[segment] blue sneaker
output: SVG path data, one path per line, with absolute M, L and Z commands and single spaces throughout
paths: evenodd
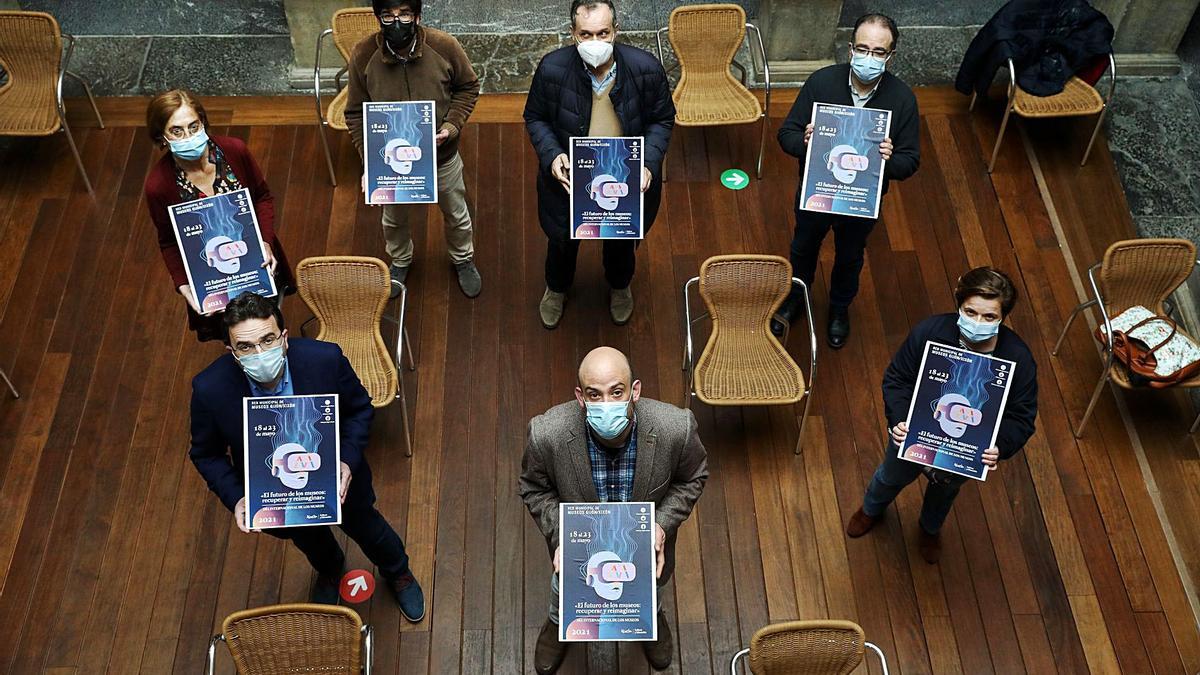
M 387 583 L 399 606 L 402 616 L 411 623 L 419 623 L 425 616 L 425 601 L 423 592 L 419 584 L 410 572 L 406 573 L 395 579 L 388 579 Z

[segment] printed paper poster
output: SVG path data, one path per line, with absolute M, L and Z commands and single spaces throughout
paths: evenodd
M 886 110 L 819 103 L 813 105 L 812 121 L 814 128 L 808 147 L 800 199 L 801 208 L 805 210 L 877 219 L 882 188 L 884 162 L 878 146 L 890 133 L 891 112 Z
M 198 305 L 205 314 L 222 310 L 238 295 L 250 292 L 269 297 L 277 294 L 273 276 L 262 266 L 265 259 L 264 245 L 248 188 L 169 206 L 168 212 L 190 285 Z
M 340 446 L 338 394 L 244 398 L 244 464 L 246 491 L 246 526 L 253 529 L 341 524 L 341 507 L 339 498 Z
M 437 203 L 438 199 L 435 133 L 435 101 L 363 102 L 364 136 L 364 157 L 367 204 Z
M 644 235 L 643 226 L 643 195 L 641 188 L 644 160 L 644 139 L 640 137 L 572 137 L 570 152 L 570 203 L 572 239 L 642 239 Z
M 650 502 L 606 502 L 602 503 L 560 503 L 560 534 L 561 554 L 559 608 L 559 641 L 652 641 L 657 639 L 657 604 L 656 561 L 654 547 L 654 504 Z
M 982 462 L 982 453 L 994 445 L 1003 415 L 1015 367 L 1014 362 L 934 342 L 927 342 L 908 416 L 908 434 L 898 454 L 902 459 L 982 481 L 986 479 L 988 468 Z

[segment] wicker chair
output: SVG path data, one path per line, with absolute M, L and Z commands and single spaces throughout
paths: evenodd
M 777 256 L 743 254 L 714 256 L 703 263 L 699 274 L 684 285 L 684 301 L 686 337 L 683 368 L 687 373 L 684 404 L 689 407 L 693 394 L 705 403 L 713 406 L 788 405 L 804 401 L 795 453 L 800 453 L 816 367 L 816 337 L 808 301 L 808 288 L 800 279 L 791 277 L 789 261 Z M 782 345 L 770 332 L 769 321 L 789 292 L 790 284 L 797 284 L 804 294 L 810 341 L 810 369 L 807 384 L 803 373 Z M 712 331 L 699 360 L 693 365 L 693 324 L 707 316 L 711 317 Z M 708 312 L 692 319 L 690 289 L 697 283 Z
M 391 283 L 388 267 L 383 261 L 370 257 L 330 256 L 306 258 L 296 267 L 299 293 L 314 315 L 301 328 L 302 333 L 309 322 L 316 320 L 321 324 L 317 339 L 338 343 L 371 397 L 373 406 L 380 409 L 399 398 L 405 431 L 406 456 L 413 455 L 404 383 L 399 367 L 404 353 L 404 344 L 409 341 L 404 323 L 407 291 L 402 285 L 398 318 L 384 316 Z M 398 326 L 394 360 L 380 333 L 380 323 L 385 318 Z M 409 370 L 415 370 L 415 363 L 409 350 Z
M 63 77 L 67 75 L 82 84 L 102 130 L 104 126 L 89 85 L 77 75 L 67 70 L 76 39 L 61 32 L 56 19 L 48 13 L 25 11 L 0 11 L 0 62 L 8 72 L 8 81 L 0 89 L 0 136 L 44 136 L 63 131 L 89 194 L 94 192 L 67 121 L 62 93 Z M 68 41 L 65 55 L 62 49 L 62 38 Z
M 1009 79 L 1006 108 L 992 154 L 988 164 L 988 173 L 992 172 L 1011 113 L 1015 112 L 1018 116 L 1025 118 L 1044 118 L 1099 115 L 1079 166 L 1086 164 L 1115 90 L 1115 59 L 1108 54 L 1110 83 L 1107 94 L 1103 99 L 1096 89 L 1074 75 L 1066 84 L 1063 91 L 1052 96 L 1041 97 L 1027 93 L 1017 85 L 1015 68 L 1011 58 L 1007 60 Z M 974 109 L 978 93 L 972 95 L 969 109 Z
M 1170 294 L 1187 280 L 1197 264 L 1195 244 L 1185 239 L 1136 239 L 1115 242 L 1107 250 L 1101 262 L 1087 270 L 1093 297 L 1073 309 L 1052 351 L 1055 357 L 1074 319 L 1085 309 L 1096 305 L 1100 308 L 1106 333 L 1112 335 L 1111 318 L 1138 304 L 1161 316 L 1167 313 L 1164 303 Z M 1102 343 L 1105 365 L 1079 426 L 1074 432 L 1076 439 L 1081 436 L 1107 381 L 1111 380 L 1124 389 L 1134 389 L 1125 367 L 1115 360 L 1113 353 L 1107 344 Z M 1200 387 L 1200 375 L 1175 386 L 1185 388 Z M 1189 429 L 1193 434 L 1200 425 L 1200 414 Z
M 336 187 L 336 176 L 331 153 L 326 136 L 326 126 L 343 132 L 348 129 L 345 119 L 345 111 L 348 99 L 348 88 L 343 87 L 341 78 L 347 71 L 352 52 L 356 45 L 379 31 L 379 24 L 370 7 L 339 9 L 331 19 L 332 28 L 322 30 L 317 39 L 314 73 L 314 92 L 320 136 L 332 185 Z M 335 84 L 337 93 L 326 109 L 322 108 L 321 93 L 321 68 L 324 37 L 331 35 L 335 46 L 347 64 L 335 74 Z
M 888 675 L 887 663 L 883 653 L 876 645 L 866 641 L 862 628 L 856 623 L 840 620 L 810 620 L 776 623 L 759 629 L 752 638 L 750 647 L 735 654 L 731 663 L 731 675 L 739 675 L 738 659 L 748 660 L 751 673 L 755 675 L 844 675 L 854 670 L 864 659 L 864 646 L 874 651 L 879 656 L 883 675 Z
M 756 26 L 746 22 L 745 11 L 737 4 L 701 4 L 680 6 L 671 11 L 668 26 L 659 29 L 656 36 L 660 61 L 664 59 L 662 35 L 665 31 L 678 60 L 681 73 L 672 97 L 677 111 L 675 121 L 679 126 L 708 126 L 752 123 L 761 120 L 762 126 L 756 176 L 761 179 L 771 92 L 770 72 L 760 32 Z M 766 105 L 761 105 L 756 96 L 746 86 L 747 70 L 734 59 L 746 36 L 747 28 L 754 34 L 765 77 Z M 731 66 L 739 69 L 742 79 L 740 83 L 730 73 Z
M 229 615 L 222 624 L 222 632 L 211 639 L 207 656 L 207 675 L 213 675 L 217 641 L 225 642 L 233 659 L 238 675 L 292 675 L 297 673 L 358 674 L 370 675 L 372 671 L 373 651 L 373 631 L 354 610 L 334 605 L 312 604 L 287 604 L 248 609 Z

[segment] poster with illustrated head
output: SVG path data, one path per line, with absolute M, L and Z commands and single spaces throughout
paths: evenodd
M 434 203 L 438 201 L 437 178 L 437 153 L 435 141 L 436 110 L 434 101 L 363 102 L 364 138 L 364 170 L 366 174 L 366 204 L 393 204 Z
M 186 274 L 197 304 L 205 314 L 223 310 L 228 303 L 243 293 L 255 293 L 268 297 L 278 295 L 273 277 L 264 267 L 265 250 L 249 191 L 244 189 L 169 206 L 168 212 L 184 264 Z
M 882 191 L 884 162 L 878 146 L 890 133 L 891 111 L 821 103 L 814 103 L 812 116 L 813 132 L 808 146 L 799 200 L 799 208 L 810 211 L 877 219 Z
M 643 219 L 643 194 L 641 189 L 644 161 L 644 137 L 572 137 L 570 152 L 570 189 L 571 239 L 640 239 L 644 238 Z
M 246 526 L 251 529 L 341 524 L 341 506 L 339 497 L 340 433 L 337 394 L 270 397 L 247 397 L 243 399 L 244 463 L 246 494 Z
M 559 641 L 652 641 L 657 639 L 657 599 L 654 504 L 650 502 L 605 502 L 601 503 L 560 503 L 559 539 L 562 548 L 559 581 Z
M 937 469 L 979 480 L 985 480 L 988 469 L 982 462 L 982 453 L 995 444 L 1016 364 L 1011 361 L 964 349 L 927 341 L 908 415 L 908 433 L 899 450 L 900 458 Z

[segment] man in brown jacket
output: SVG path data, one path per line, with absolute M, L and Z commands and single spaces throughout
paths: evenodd
M 421 24 L 421 0 L 373 0 L 372 6 L 381 26 L 380 32 L 364 40 L 355 47 L 349 65 L 349 93 L 345 115 L 351 136 L 361 156 L 363 152 L 362 103 L 419 100 L 434 100 L 439 127 L 436 135 L 438 167 L 438 201 L 443 214 L 447 246 L 462 292 L 471 299 L 481 292 L 481 277 L 474 263 L 472 221 L 467 204 L 462 161 L 457 151 L 460 133 L 476 103 L 480 89 L 478 79 L 465 52 L 457 40 L 447 33 Z M 411 226 L 419 205 L 392 204 L 383 206 L 382 222 L 387 251 L 391 259 L 392 297 L 396 297 L 405 282 L 413 256 Z
M 668 581 L 674 566 L 674 547 L 678 527 L 688 518 L 708 476 L 706 452 L 697 434 L 695 415 L 669 404 L 640 397 L 641 382 L 634 379 L 628 360 L 621 352 L 608 346 L 593 349 L 580 364 L 574 401 L 561 404 L 530 420 L 519 482 L 520 495 L 546 539 L 554 567 L 550 615 L 543 626 L 535 648 L 535 670 L 543 675 L 557 671 L 569 644 L 558 641 L 558 576 L 561 560 L 558 524 L 560 503 L 620 501 L 650 501 L 655 503 L 657 580 L 660 587 Z M 674 648 L 669 628 L 660 609 L 658 617 L 658 641 L 642 643 L 650 665 L 660 671 L 671 664 Z

